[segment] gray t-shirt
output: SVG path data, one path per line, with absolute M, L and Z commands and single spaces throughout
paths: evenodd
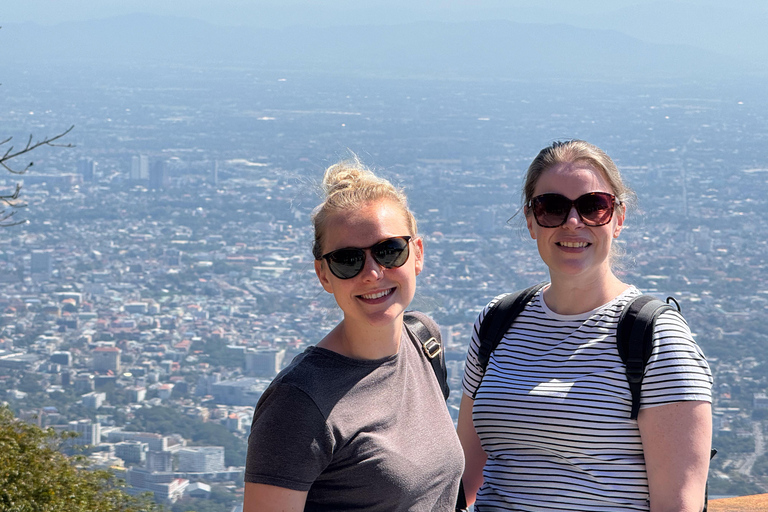
M 393 356 L 377 360 L 356 360 L 322 348 L 310 347 L 278 375 L 260 399 L 255 411 L 248 447 L 245 481 L 266 484 L 308 492 L 305 511 L 453 511 L 463 468 L 463 453 L 432 368 L 404 331 L 399 352 Z M 421 316 L 433 334 L 439 335 L 435 323 Z

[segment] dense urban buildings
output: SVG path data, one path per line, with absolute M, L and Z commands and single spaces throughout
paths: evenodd
M 539 148 L 558 138 L 579 137 L 597 143 L 613 155 L 639 199 L 622 234 L 624 277 L 646 292 L 675 296 L 715 371 L 715 445 L 721 452 L 714 461 L 709 486 L 722 494 L 765 490 L 768 465 L 762 441 L 768 383 L 768 330 L 763 323 L 767 304 L 768 119 L 764 98 L 747 88 L 671 84 L 639 85 L 592 83 L 550 84 L 472 80 L 406 80 L 264 71 L 165 69 L 161 84 L 150 67 L 128 80 L 121 75 L 70 73 L 55 95 L 49 92 L 45 74 L 32 72 L 23 81 L 30 94 L 10 93 L 3 99 L 1 118 L 21 131 L 51 133 L 74 122 L 71 149 L 44 148 L 33 170 L 21 177 L 3 176 L 6 190 L 22 179 L 27 224 L 5 229 L 0 244 L 0 398 L 28 421 L 82 434 L 77 440 L 98 467 L 118 467 L 135 491 L 150 490 L 161 502 L 211 494 L 211 485 L 228 490 L 236 503 L 253 405 L 277 371 L 334 325 L 340 314 L 313 274 L 310 218 L 323 168 L 353 152 L 406 189 L 425 239 L 426 261 L 413 307 L 430 313 L 441 325 L 448 356 L 451 412 L 456 415 L 467 342 L 477 313 L 494 295 L 548 278 L 519 216 L 520 176 Z

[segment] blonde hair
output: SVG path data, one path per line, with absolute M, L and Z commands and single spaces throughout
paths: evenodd
M 523 205 L 528 205 L 533 197 L 538 180 L 545 171 L 558 164 L 563 163 L 585 162 L 591 165 L 603 175 L 608 182 L 613 194 L 624 204 L 633 204 L 636 194 L 624 183 L 621 175 L 615 163 L 602 149 L 585 141 L 575 139 L 564 141 L 557 141 L 541 150 L 531 163 L 527 171 L 522 194 Z M 530 215 L 530 209 L 525 213 Z
M 338 212 L 358 209 L 372 202 L 384 200 L 389 201 L 402 211 L 411 236 L 415 236 L 417 232 L 417 223 L 408 206 L 407 198 L 402 190 L 397 188 L 386 179 L 378 177 L 359 160 L 356 155 L 352 158 L 342 161 L 326 169 L 323 179 L 322 188 L 325 198 L 313 211 L 312 218 L 314 233 L 313 256 L 318 260 L 322 258 L 324 237 L 327 223 L 330 216 Z

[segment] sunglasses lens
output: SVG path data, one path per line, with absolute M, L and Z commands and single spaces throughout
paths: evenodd
M 604 193 L 591 193 L 579 197 L 576 201 L 577 210 L 582 218 L 583 222 L 588 225 L 597 226 L 603 225 L 609 222 L 612 216 L 614 201 L 611 195 Z
M 401 238 L 390 238 L 379 243 L 371 248 L 373 258 L 381 265 L 387 268 L 394 268 L 402 266 L 407 260 L 409 256 L 408 245 L 408 240 Z
M 610 222 L 614 209 L 614 196 L 604 192 L 594 192 L 585 194 L 573 201 L 560 194 L 543 194 L 532 199 L 531 203 L 534 216 L 539 226 L 551 228 L 558 227 L 565 223 L 573 205 L 584 224 L 590 226 L 601 226 Z
M 330 268 L 334 275 L 342 279 L 348 279 L 357 275 L 363 269 L 365 258 L 365 252 L 361 249 L 348 248 L 335 251 L 328 255 L 327 260 Z
M 340 279 L 349 279 L 358 275 L 365 266 L 366 249 L 358 248 L 342 248 L 321 257 L 327 260 L 331 272 Z M 394 268 L 402 266 L 408 259 L 409 255 L 408 244 L 411 237 L 405 236 L 403 237 L 396 237 L 384 240 L 370 247 L 372 257 L 378 264 L 386 268 Z
M 570 211 L 572 202 L 564 196 L 557 194 L 544 194 L 533 199 L 532 205 L 534 216 L 538 224 L 543 227 L 558 227 L 564 223 Z

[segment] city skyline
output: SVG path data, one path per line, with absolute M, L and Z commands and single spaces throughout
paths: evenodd
M 343 40 L 333 59 L 305 65 L 330 47 L 290 47 L 287 36 L 268 48 L 275 52 L 269 66 L 253 61 L 205 60 L 193 51 L 176 61 L 173 53 L 145 56 L 154 42 L 173 40 L 173 29 L 189 34 L 207 26 L 155 14 L 129 17 L 129 31 L 120 19 L 51 29 L 40 53 L 22 53 L 27 40 L 14 41 L 1 81 L 0 118 L 15 144 L 56 134 L 75 124 L 65 139 L 73 148 L 40 148 L 31 155 L 35 164 L 25 176 L 1 175 L 2 191 L 21 183 L 27 224 L 7 229 L 0 243 L 0 398 L 27 419 L 62 428 L 77 426 L 104 444 L 92 459 L 106 466 L 124 464 L 137 485 L 157 485 L 161 496 L 182 495 L 190 481 L 210 477 L 173 470 L 169 446 L 151 447 L 152 442 L 172 443 L 174 452 L 200 431 L 224 445 L 225 471 L 218 447 L 214 466 L 223 486 L 237 487 L 250 410 L 272 374 L 335 325 L 341 313 L 313 275 L 309 213 L 318 201 L 317 184 L 325 167 L 353 153 L 406 190 L 425 239 L 426 262 L 412 306 L 438 319 L 449 353 L 450 405 L 454 414 L 469 332 L 480 309 L 495 295 L 548 279 L 519 215 L 521 179 L 527 165 L 540 148 L 557 139 L 584 138 L 611 154 L 639 197 L 619 241 L 626 250 L 622 277 L 647 293 L 676 296 L 715 373 L 715 458 L 710 483 L 716 494 L 768 490 L 762 441 L 768 384 L 768 332 L 762 322 L 767 305 L 768 112 L 761 79 L 747 67 L 720 74 L 729 65 L 704 48 L 691 51 L 573 26 L 558 30 L 559 42 L 546 48 L 533 40 L 521 54 L 554 74 L 513 76 L 521 67 L 473 75 L 470 63 L 446 77 L 439 44 L 432 45 L 428 62 L 365 58 L 389 32 L 356 48 Z M 565 35 L 583 35 L 563 58 L 594 50 L 609 40 L 619 46 L 605 51 L 615 60 L 592 62 L 578 79 L 551 63 Z M 661 72 L 692 56 L 712 66 L 694 78 Z M 87 47 L 112 30 L 122 46 L 97 48 L 96 58 L 83 60 L 70 49 Z M 47 32 L 3 22 L 0 40 Z M 622 62 L 622 52 L 631 50 L 662 60 Z M 148 433 L 135 444 L 123 430 L 128 427 Z M 457 53 L 470 39 L 483 49 L 483 34 L 450 46 Z M 337 66 L 349 50 L 361 50 L 351 65 Z M 71 16 L 97 15 L 82 1 Z M 455 35 L 441 23 L 431 34 Z M 70 38 L 44 52 L 60 33 Z M 546 26 L 541 15 L 531 32 Z M 193 441 L 211 447 L 209 437 Z M 80 40 L 72 26 L 85 29 Z

